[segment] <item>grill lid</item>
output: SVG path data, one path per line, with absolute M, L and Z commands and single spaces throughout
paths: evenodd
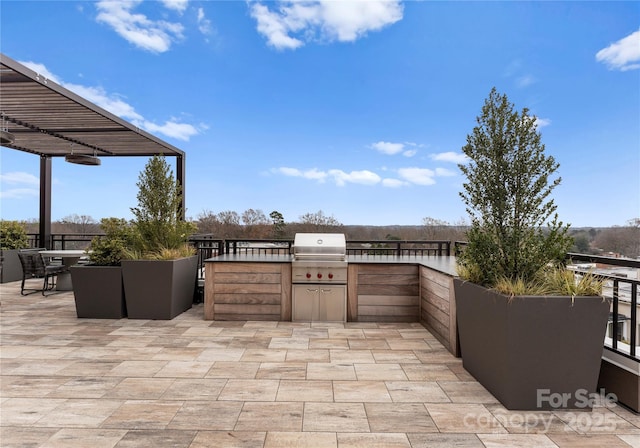
M 344 234 L 332 233 L 296 233 L 294 240 L 294 244 L 293 248 L 294 258 L 298 260 L 306 259 L 327 260 L 344 260 L 346 256 L 346 239 Z

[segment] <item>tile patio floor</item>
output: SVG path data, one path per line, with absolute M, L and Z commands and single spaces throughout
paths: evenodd
M 374 447 L 640 447 L 640 417 L 616 405 L 600 405 L 590 412 L 508 412 L 462 368 L 461 360 L 452 356 L 420 324 L 301 324 L 286 322 L 204 322 L 201 304 L 171 321 L 121 320 L 93 320 L 76 318 L 72 293 L 60 293 L 44 298 L 38 294 L 20 297 L 18 283 L 0 285 L 0 447 L 121 447 L 226 447 Z

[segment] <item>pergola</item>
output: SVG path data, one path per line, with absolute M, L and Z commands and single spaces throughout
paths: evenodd
M 2 122 L 2 146 L 40 156 L 40 186 L 39 229 L 40 245 L 47 248 L 51 247 L 51 202 L 52 158 L 63 157 L 74 163 L 95 164 L 103 157 L 149 156 L 160 155 L 176 157 L 176 179 L 182 190 L 182 211 L 184 219 L 184 204 L 185 152 L 138 128 L 10 58 L 0 52 L 0 114 Z

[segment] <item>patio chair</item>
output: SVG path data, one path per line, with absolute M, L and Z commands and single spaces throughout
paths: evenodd
M 68 268 L 63 265 L 56 265 L 46 263 L 42 255 L 39 251 L 44 249 L 27 249 L 18 251 L 18 256 L 22 266 L 23 273 L 21 285 L 21 295 L 29 295 L 40 290 L 44 297 L 46 291 L 52 291 L 55 287 L 55 280 L 58 274 L 67 272 Z M 25 289 L 25 281 L 29 279 L 35 279 L 38 278 L 43 278 L 43 285 L 41 289 L 35 289 L 31 288 Z

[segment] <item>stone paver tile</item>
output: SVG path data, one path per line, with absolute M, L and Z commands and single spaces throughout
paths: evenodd
M 284 362 L 286 357 L 287 349 L 247 349 L 243 355 L 240 360 L 244 362 Z
M 452 382 L 446 381 L 437 381 L 440 386 L 454 403 L 499 403 L 497 399 L 490 393 L 479 383 L 475 381 L 469 382 L 456 381 Z
M 3 340 L 4 345 L 2 346 L 2 350 L 0 350 L 0 359 L 7 359 L 18 358 L 22 357 L 29 352 L 37 349 L 37 347 L 22 345 L 6 345 L 9 341 Z M 7 328 L 7 326 L 3 325 L 4 332 L 11 332 L 11 328 Z
M 269 349 L 307 349 L 309 345 L 309 339 L 300 337 L 296 338 L 278 337 L 272 337 L 270 343 L 268 346 Z
M 134 377 L 151 377 L 160 371 L 167 363 L 167 361 L 160 361 L 142 360 L 144 361 L 133 360 L 129 361 L 128 360 L 122 362 L 104 375 L 107 376 Z
M 365 403 L 370 402 L 391 402 L 391 398 L 384 381 L 334 381 L 333 384 L 335 402 L 361 402 Z
M 357 380 L 353 364 L 337 363 L 308 363 L 307 368 L 307 379 L 312 380 Z
M 155 360 L 178 361 L 195 361 L 202 353 L 204 348 L 196 347 L 167 347 L 163 346 L 160 351 L 153 355 L 151 359 Z M 192 339 L 186 339 L 186 340 L 190 341 Z
M 257 330 L 256 328 L 234 327 L 223 327 L 219 334 L 222 337 L 255 337 Z
M 214 364 L 210 361 L 206 362 L 192 361 L 168 361 L 164 367 L 153 376 L 159 378 L 163 377 L 170 378 L 203 378 Z
M 271 337 L 234 337 L 229 344 L 228 348 L 261 349 L 268 349 L 271 342 Z
M 236 424 L 235 431 L 247 431 L 251 430 L 256 431 L 301 431 L 302 429 L 304 403 L 300 402 L 245 402 Z
M 551 411 L 520 411 L 516 410 L 510 411 L 500 404 L 486 404 L 485 406 L 508 431 L 510 433 L 539 434 L 562 433 L 560 434 L 574 433 L 574 431 Z
M 593 408 L 591 412 L 578 410 L 574 411 L 554 411 L 555 414 L 573 430 L 580 434 L 640 434 L 640 429 L 618 415 L 608 408 Z
M 202 353 L 196 360 L 204 362 L 209 361 L 239 361 L 244 354 L 245 350 L 240 348 L 233 349 L 223 348 L 225 349 L 217 348 L 213 348 L 209 349 L 204 349 Z
M 268 328 L 266 329 L 258 329 L 256 333 L 256 337 L 261 338 L 259 337 L 280 338 L 292 338 L 292 329 L 276 328 Z
M 128 400 L 134 399 L 143 400 L 151 400 L 160 398 L 175 380 L 168 378 L 124 378 L 122 381 L 103 395 L 104 398 L 118 398 Z
M 409 350 L 372 350 L 373 355 L 376 363 L 419 363 L 421 362 L 413 351 Z
M 620 448 L 639 447 L 639 444 L 628 443 L 623 439 L 630 436 L 618 435 L 584 435 L 573 433 L 571 434 L 546 434 L 549 439 L 559 448 L 601 448 L 605 447 L 610 448 Z
M 133 400 L 123 403 L 102 425 L 103 428 L 142 429 L 164 429 L 171 421 L 182 406 L 183 402 L 179 401 L 137 400 Z
M 0 443 L 3 447 L 20 448 L 36 448 L 41 446 L 59 430 L 58 428 L 20 427 L 14 427 L 0 427 Z
M 275 401 L 276 396 L 279 384 L 279 380 L 270 380 L 230 379 L 225 386 L 219 395 L 218 400 L 241 401 Z
M 331 362 L 354 363 L 374 363 L 375 361 L 372 354 L 370 350 L 356 350 L 352 349 L 348 350 L 342 349 L 331 349 L 330 352 Z
M 315 338 L 329 338 L 329 328 L 292 328 L 291 331 L 291 337 L 296 338 L 302 338 L 306 339 Z
M 309 338 L 309 349 L 349 349 L 349 344 L 347 338 Z
M 354 365 L 358 380 L 372 380 L 393 381 L 391 380 L 405 381 L 408 379 L 404 371 L 400 365 L 396 363 L 374 364 L 363 364 L 359 363 Z
M 413 432 L 417 433 L 424 432 L 430 433 L 439 431 L 423 404 L 419 403 L 365 403 L 365 407 L 371 431 L 377 433 L 408 433 Z
M 475 434 L 450 434 L 436 433 L 432 434 L 426 433 L 409 433 L 408 435 L 412 448 L 449 448 L 453 447 L 460 448 L 484 448 L 483 444 Z
M 216 361 L 212 367 L 205 376 L 205 378 L 221 378 L 250 379 L 255 378 L 260 365 L 260 362 L 243 362 L 221 361 Z
M 157 336 L 145 336 L 138 335 L 134 336 L 126 336 L 118 337 L 113 340 L 106 345 L 110 347 L 128 347 L 132 348 L 143 347 L 154 342 Z
M 185 402 L 168 426 L 169 429 L 185 429 L 200 430 L 204 428 L 208 430 L 233 430 L 235 426 L 243 406 L 243 402 L 197 401 Z
M 303 402 L 309 401 L 318 402 L 333 402 L 333 386 L 332 381 L 312 380 L 281 380 L 277 394 L 276 401 Z
M 264 448 L 337 448 L 337 438 L 335 433 L 325 432 L 268 432 L 265 442 Z
M 182 336 L 197 337 L 205 337 L 220 336 L 223 330 L 222 328 L 217 327 L 213 327 L 207 326 L 209 327 L 191 327 L 186 329 L 182 334 Z
M 133 430 L 127 432 L 120 441 L 116 444 L 114 448 L 148 448 L 153 447 L 188 448 L 196 435 L 196 431 L 192 430 L 165 430 L 161 431 L 153 430 Z
M 376 433 L 339 433 L 337 436 L 340 448 L 412 448 L 406 434 Z
M 58 389 L 63 384 L 69 380 L 69 378 L 63 377 L 38 377 L 10 376 L 0 376 L 0 394 L 3 398 L 12 397 L 21 397 L 25 398 L 32 397 L 37 398 L 42 397 Z M 2 368 L 5 366 L 3 362 Z
M 124 403 L 120 400 L 90 399 L 69 399 L 48 413 L 36 423 L 38 426 L 51 427 L 74 427 L 97 428 L 117 409 Z
M 346 328 L 329 328 L 328 331 L 328 337 L 335 339 L 342 338 L 363 339 L 365 338 L 365 334 L 363 329 Z
M 226 383 L 227 379 L 175 379 L 161 396 L 162 400 L 216 400 Z
M 274 363 L 266 362 L 261 364 L 255 378 L 262 379 L 306 379 L 306 370 L 307 364 L 303 362 L 288 362 Z
M 640 448 L 640 435 L 618 435 L 617 437 L 630 446 L 634 448 Z M 612 444 L 608 444 L 605 446 L 612 446 Z
M 528 448 L 532 447 L 541 448 L 557 448 L 557 445 L 544 434 L 478 434 L 479 439 L 481 440 L 486 448 Z
M 407 339 L 418 339 L 431 340 L 435 340 L 434 336 L 430 332 L 424 328 L 416 328 L 414 329 L 398 329 L 398 332 L 402 338 Z
M 59 431 L 44 443 L 40 448 L 114 448 L 126 433 L 126 430 L 96 429 L 72 428 L 64 428 Z
M 288 362 L 330 362 L 330 353 L 328 349 L 309 350 L 293 349 L 288 349 L 285 360 Z
M 423 340 L 419 339 L 389 338 L 387 342 L 391 350 L 427 350 L 431 348 L 429 344 Z
M 191 444 L 188 448 L 263 448 L 266 436 L 266 432 L 238 431 L 199 431 Z
M 304 406 L 304 410 L 303 431 L 342 432 L 370 432 L 369 425 L 363 403 L 323 403 L 307 402 Z
M 386 350 L 390 349 L 386 339 L 380 338 L 354 339 L 348 339 L 349 348 L 355 350 L 355 349 L 366 350 L 374 350 L 372 349 L 381 350 Z
M 61 359 L 68 355 L 77 349 L 77 347 L 61 346 L 63 347 L 53 347 L 49 346 L 47 347 L 37 347 L 33 350 L 27 352 L 20 358 L 27 359 Z
M 226 349 L 233 339 L 232 337 L 213 337 L 209 338 L 200 337 L 191 339 L 185 347 L 192 348 L 200 348 L 204 350 L 209 349 Z
M 446 349 L 442 348 L 443 349 L 421 350 L 414 350 L 415 355 L 419 361 L 425 364 L 456 364 L 462 365 L 462 361 L 451 354 Z
M 376 329 L 363 329 L 363 332 L 366 338 L 382 338 L 386 339 L 395 338 L 400 338 L 401 336 L 397 329 L 393 328 L 384 328 L 380 327 Z
M 35 398 L 8 398 L 2 402 L 2 409 L 0 413 L 0 426 L 30 426 L 34 424 L 40 419 L 65 402 L 67 400 L 61 399 Z
M 278 327 L 278 321 L 246 321 L 242 326 L 243 328 L 258 329 L 258 330 L 263 329 L 274 329 Z
M 394 402 L 412 402 L 435 403 L 447 403 L 451 401 L 440 386 L 435 382 L 409 381 L 387 381 L 386 385 Z
M 77 361 L 56 373 L 63 376 L 104 376 L 120 363 L 116 361 Z
M 113 390 L 122 380 L 122 378 L 116 377 L 96 377 L 86 376 L 77 378 L 63 378 L 67 381 L 55 390 L 46 395 L 47 397 L 54 398 L 98 398 L 102 397 L 107 393 Z
M 493 433 L 507 433 L 507 431 L 486 407 L 480 404 L 468 404 L 448 403 L 444 404 L 428 403 L 424 405 L 441 433 L 474 433 L 478 434 Z
M 414 381 L 459 381 L 458 377 L 447 365 L 439 364 L 402 364 L 402 367 L 406 374 L 409 380 Z
M 3 362 L 2 375 L 45 376 L 51 376 L 75 363 L 74 360 L 53 359 L 49 360 L 31 360 L 22 358 L 12 359 L 11 363 Z

